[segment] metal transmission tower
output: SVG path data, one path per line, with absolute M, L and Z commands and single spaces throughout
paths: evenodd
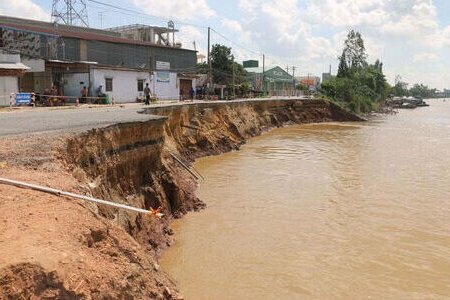
M 87 8 L 85 0 L 53 0 L 52 9 L 52 22 L 62 24 L 69 25 L 82 26 L 89 27 L 88 23 L 88 19 Z

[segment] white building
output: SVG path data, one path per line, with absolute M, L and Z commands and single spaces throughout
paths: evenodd
M 73 102 L 81 96 L 80 92 L 85 85 L 89 92 L 89 96 L 96 96 L 96 91 L 101 84 L 103 92 L 116 102 L 132 102 L 143 98 L 143 90 L 147 82 L 151 90 L 159 99 L 178 99 L 181 90 L 186 98 L 191 88 L 195 88 L 196 68 L 196 51 L 181 48 L 181 44 L 177 43 L 175 38 L 176 28 L 171 28 L 137 25 L 124 26 L 105 30 L 64 25 L 45 22 L 0 16 L 1 46 L 5 49 L 19 51 L 22 57 L 36 62 L 20 82 L 20 89 L 26 92 L 46 93 L 53 85 L 67 98 L 67 102 Z
M 19 92 L 19 80 L 23 73 L 30 68 L 21 63 L 20 54 L 10 53 L 0 50 L 0 106 L 7 106 L 10 102 L 10 98 L 11 94 Z

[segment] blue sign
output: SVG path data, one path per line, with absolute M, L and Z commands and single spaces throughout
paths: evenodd
M 16 101 L 16 105 L 26 104 L 28 105 L 32 103 L 32 93 L 17 93 L 15 96 Z
M 158 71 L 157 74 L 157 82 L 164 83 L 169 83 L 170 81 L 170 72 L 166 71 Z

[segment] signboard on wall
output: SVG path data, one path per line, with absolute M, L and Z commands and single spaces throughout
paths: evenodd
M 170 70 L 170 62 L 156 61 L 156 70 Z
M 170 81 L 170 72 L 166 71 L 158 71 L 156 75 L 157 82 L 164 83 L 169 83 Z

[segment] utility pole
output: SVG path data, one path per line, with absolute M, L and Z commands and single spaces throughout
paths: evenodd
M 233 98 L 235 98 L 235 66 L 234 57 L 233 55 L 232 66 L 232 70 L 233 74 L 232 78 L 233 94 Z
M 212 28 L 208 27 L 208 52 L 207 56 L 208 68 L 208 84 L 209 82 L 208 94 L 212 95 L 213 84 L 212 75 L 212 71 L 211 56 L 210 51 L 211 53 L 210 44 L 210 35 L 211 29 Z
M 263 53 L 263 67 L 262 82 L 262 86 L 263 94 L 265 94 L 265 56 Z
M 294 91 L 296 90 L 295 83 L 296 82 L 295 77 L 295 73 L 296 67 L 294 66 L 292 66 L 292 70 L 293 82 L 293 91 Z
M 289 66 L 286 66 L 286 72 L 289 73 Z
M 108 12 L 109 11 L 100 11 L 102 12 L 98 12 L 98 16 L 100 17 L 100 21 L 101 25 L 100 28 L 103 28 L 103 18 L 104 14 Z

